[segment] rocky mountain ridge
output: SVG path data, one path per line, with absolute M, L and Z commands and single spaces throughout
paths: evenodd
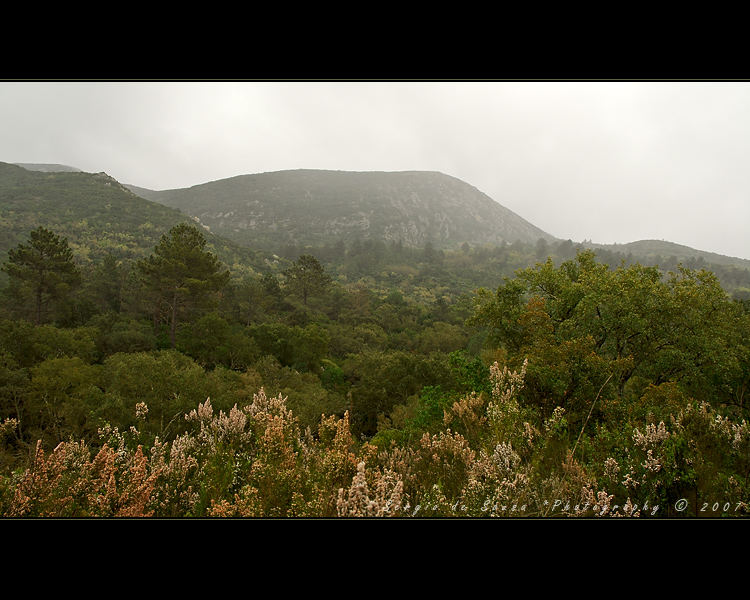
M 355 172 L 300 169 L 238 176 L 181 189 L 155 191 L 133 186 L 127 187 L 144 198 L 170 206 L 198 219 L 216 233 L 240 243 L 268 248 L 290 243 L 315 245 L 340 240 L 350 242 L 356 239 L 377 238 L 419 248 L 429 242 L 437 246 L 453 246 L 467 242 L 471 244 L 494 244 L 517 241 L 534 242 L 540 238 L 550 241 L 556 239 L 465 182 L 439 172 L 412 171 L 396 172 Z

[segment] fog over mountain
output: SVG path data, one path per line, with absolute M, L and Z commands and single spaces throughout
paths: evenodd
M 467 182 L 436 172 L 354 172 L 302 169 L 269 173 L 247 174 L 185 188 L 159 191 L 119 182 L 105 173 L 89 174 L 70 166 L 40 163 L 7 165 L 0 163 L 3 176 L 9 176 L 13 192 L 4 191 L 0 200 L 0 209 L 13 211 L 14 238 L 21 239 L 25 229 L 44 215 L 46 221 L 68 230 L 71 216 L 96 223 L 101 206 L 87 190 L 66 187 L 71 181 L 55 174 L 79 173 L 82 181 L 96 181 L 150 201 L 135 213 L 142 219 L 139 229 L 153 218 L 153 211 L 161 205 L 179 210 L 182 217 L 198 223 L 205 229 L 248 249 L 278 250 L 285 245 L 329 245 L 370 239 L 420 248 L 429 243 L 439 247 L 453 247 L 466 243 L 472 246 L 556 241 L 554 237 L 503 206 Z M 599 244 L 588 239 L 575 241 L 577 246 L 612 252 L 651 264 L 689 262 L 694 265 L 730 266 L 744 270 L 750 269 L 750 260 L 720 254 L 669 241 L 648 239 L 621 244 Z M 20 172 L 47 173 L 46 177 L 24 178 L 20 188 Z M 71 206 L 62 198 L 69 198 L 76 206 L 70 214 Z M 46 208 L 36 206 L 37 201 L 45 198 Z
M 54 173 L 55 172 L 82 172 L 78 168 L 65 165 L 53 164 L 45 164 L 23 163 L 15 163 L 16 165 L 31 171 L 37 171 Z
M 553 237 L 501 205 L 468 183 L 441 173 L 431 172 L 350 172 L 301 169 L 290 171 L 244 175 L 177 190 L 151 191 L 132 186 L 132 190 L 146 198 L 181 210 L 186 214 L 197 218 L 214 232 L 245 245 L 276 248 L 285 243 L 316 244 L 332 243 L 339 240 L 349 243 L 356 239 L 378 239 L 419 248 L 427 244 L 454 246 L 466 242 L 474 245 L 522 242 L 533 243 L 540 238 L 551 241 Z
M 154 190 L 180 189 L 247 174 L 302 169 L 362 172 L 437 171 L 468 183 L 555 238 L 622 244 L 644 239 L 665 240 L 719 254 L 750 258 L 750 239 L 744 229 L 750 218 L 748 156 L 750 150 L 749 81 L 612 81 L 608 82 L 470 81 L 205 81 L 185 82 L 131 81 L 45 82 L 0 82 L 0 161 L 68 165 L 93 173 L 104 171 L 118 180 Z

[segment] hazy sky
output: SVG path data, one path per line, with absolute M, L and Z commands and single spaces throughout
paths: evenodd
M 607 243 L 663 239 L 722 254 L 750 258 L 750 82 L 87 82 L 0 82 L 0 162 L 61 163 L 90 172 L 105 171 L 119 181 L 153 189 L 185 187 L 242 174 L 302 168 L 365 171 L 432 170 L 460 178 L 555 237 Z

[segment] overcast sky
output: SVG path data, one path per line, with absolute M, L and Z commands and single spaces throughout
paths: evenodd
M 550 234 L 566 240 L 623 243 L 643 239 L 664 239 L 700 249 L 750 259 L 750 82 L 24 82 L 0 81 L 0 162 L 60 163 L 91 172 L 105 171 L 119 181 L 153 189 L 186 187 L 237 175 L 300 168 L 364 171 L 439 170 L 465 181 Z

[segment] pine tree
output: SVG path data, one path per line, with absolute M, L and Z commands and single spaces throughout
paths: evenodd
M 310 255 L 302 255 L 290 268 L 285 271 L 289 288 L 295 293 L 301 296 L 305 305 L 307 305 L 307 301 L 309 296 L 323 291 L 330 283 L 330 278 L 325 272 L 322 266 L 314 256 Z
M 171 345 L 175 347 L 177 323 L 189 309 L 208 303 L 214 293 L 222 289 L 229 279 L 229 272 L 225 270 L 217 257 L 205 249 L 206 241 L 201 231 L 195 227 L 187 224 L 181 224 L 172 228 L 168 234 L 163 235 L 153 254 L 137 263 L 137 267 L 156 310 L 161 310 L 169 323 Z
M 38 326 L 45 318 L 50 302 L 63 299 L 75 287 L 80 284 L 81 279 L 80 272 L 73 261 L 73 253 L 69 246 L 66 238 L 62 238 L 46 228 L 40 226 L 30 233 L 30 241 L 26 244 L 22 243 L 9 251 L 7 260 L 1 268 L 11 279 L 10 293 L 14 301 L 21 305 L 25 303 L 34 308 L 34 321 Z
M 121 308 L 124 283 L 126 274 L 123 267 L 112 253 L 108 253 L 104 258 L 101 264 L 94 269 L 91 275 L 91 280 L 89 284 L 94 301 L 102 311 L 109 311 L 120 312 Z

